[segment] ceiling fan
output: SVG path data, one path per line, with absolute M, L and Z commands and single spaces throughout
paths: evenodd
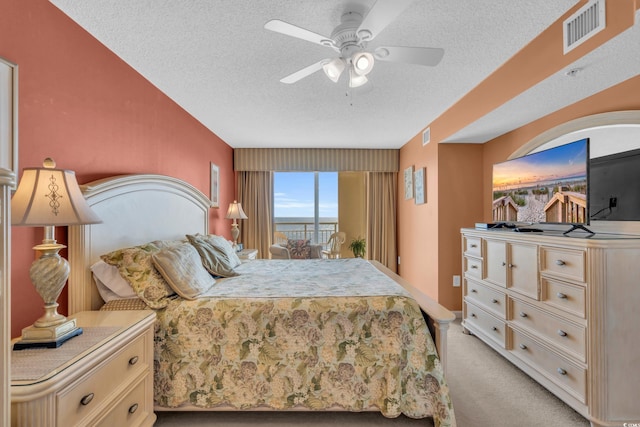
M 367 76 L 373 68 L 375 60 L 393 62 L 415 64 L 425 66 L 435 66 L 440 62 L 444 54 L 444 50 L 440 48 L 388 46 L 378 47 L 374 50 L 367 49 L 367 44 L 378 35 L 415 0 L 378 0 L 364 17 L 358 12 L 348 11 L 342 15 L 341 22 L 333 31 L 330 38 L 277 19 L 271 20 L 264 25 L 265 29 L 318 44 L 332 49 L 339 53 L 338 57 L 324 59 L 289 75 L 281 79 L 281 83 L 292 84 L 322 69 L 328 78 L 337 83 L 344 70 L 348 71 L 349 87 L 357 87 L 363 85 L 368 81 Z

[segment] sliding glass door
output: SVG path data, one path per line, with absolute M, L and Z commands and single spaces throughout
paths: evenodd
M 300 239 L 309 240 L 315 244 L 326 244 L 331 234 L 338 230 L 338 172 L 274 172 L 274 231 L 283 233 L 290 239 Z

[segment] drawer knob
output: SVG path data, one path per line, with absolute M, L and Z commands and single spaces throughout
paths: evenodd
M 133 357 L 129 359 L 128 363 L 130 364 L 128 365 L 134 365 L 138 362 L 139 358 L 138 356 L 133 356 Z
M 508 263 L 508 267 L 511 268 L 515 268 L 515 265 L 510 263 L 509 265 Z
M 567 375 L 567 371 L 566 370 L 562 368 L 558 368 L 557 371 L 560 375 Z
M 476 314 L 475 313 L 471 313 L 470 316 L 474 318 L 476 317 Z
M 566 264 L 566 262 L 560 259 L 559 259 L 555 261 L 556 265 L 561 266 L 567 265 Z
M 470 246 L 471 248 L 475 248 L 478 246 L 475 244 L 471 244 Z
M 476 269 L 479 267 L 476 265 L 471 265 L 470 268 L 472 269 Z
M 567 333 L 566 332 L 562 330 L 558 330 L 557 333 L 558 335 L 562 337 L 566 337 L 567 335 Z
M 80 401 L 81 405 L 85 406 L 89 404 L 93 400 L 94 396 L 94 393 L 90 393 L 82 397 Z
M 492 303 L 497 304 L 498 302 L 498 300 L 496 299 L 492 299 Z
M 528 317 L 527 313 L 523 312 L 521 312 L 520 311 L 519 316 L 524 318 Z
M 136 403 L 129 407 L 128 411 L 131 415 L 132 414 L 136 412 L 138 408 L 138 404 Z
M 502 264 L 502 266 L 506 266 L 506 262 L 503 261 Z
M 528 347 L 524 344 L 520 344 L 519 346 L 522 350 L 526 350 L 527 348 Z
M 477 290 L 475 289 L 471 289 L 472 294 L 473 293 L 477 293 Z
M 498 331 L 498 328 L 494 326 L 492 328 L 493 331 Z
M 560 299 L 567 299 L 567 295 L 563 293 L 559 292 L 558 291 L 557 296 Z

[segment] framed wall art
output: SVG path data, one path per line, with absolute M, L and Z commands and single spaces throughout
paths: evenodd
M 18 174 L 18 128 L 17 124 L 18 104 L 18 98 L 17 65 L 0 58 L 0 168 L 13 172 L 14 176 L 14 182 L 13 187 L 15 190 Z
M 426 168 L 422 167 L 417 169 L 414 174 L 415 198 L 415 204 L 422 204 L 426 203 Z
M 414 167 L 410 166 L 404 170 L 404 180 L 405 196 L 405 200 L 408 200 L 414 197 L 414 186 L 413 182 L 414 176 Z
M 211 201 L 211 207 L 215 208 L 219 208 L 220 204 L 219 203 L 219 192 L 220 188 L 219 177 L 219 168 L 216 164 L 212 163 L 210 164 L 211 170 L 211 177 L 210 175 L 211 183 L 210 187 L 211 193 L 210 197 Z

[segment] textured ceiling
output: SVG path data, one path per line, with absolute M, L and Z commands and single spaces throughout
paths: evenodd
M 380 45 L 440 47 L 446 49 L 442 62 L 434 68 L 377 61 L 366 86 L 348 91 L 344 78 L 335 85 L 320 71 L 292 85 L 280 83 L 281 78 L 323 59 L 335 56 L 334 50 L 266 30 L 263 23 L 277 18 L 328 37 L 346 10 L 366 12 L 373 4 L 373 0 L 272 0 L 189 0 L 49 0 L 232 147 L 305 147 L 400 148 L 575 4 L 578 0 L 546 0 L 530 2 L 507 0 L 416 0 L 369 45 L 374 48 Z M 638 53 L 637 24 L 627 38 L 632 40 L 615 47 L 616 39 L 582 60 L 583 72 L 572 78 L 554 76 L 452 136 L 448 141 L 483 142 L 638 73 L 638 55 L 629 65 L 626 56 L 609 49 L 625 49 L 630 42 Z M 612 77 L 607 70 L 614 65 L 617 70 Z

